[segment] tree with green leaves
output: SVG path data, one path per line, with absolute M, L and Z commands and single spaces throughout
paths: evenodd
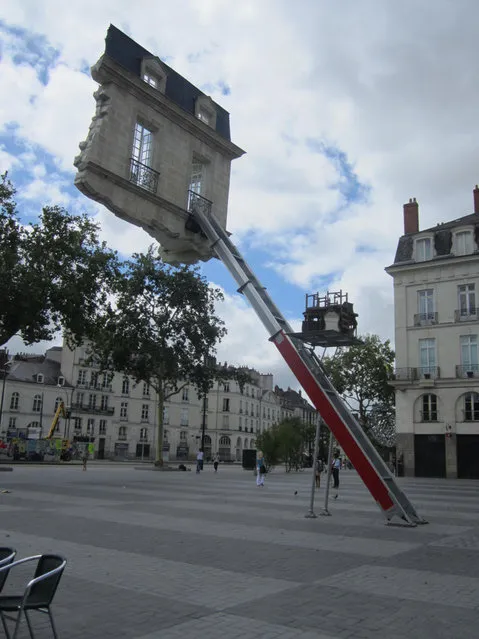
M 303 467 L 304 455 L 308 449 L 310 439 L 312 435 L 313 427 L 309 424 L 296 417 L 292 417 L 285 419 L 259 435 L 256 440 L 256 448 L 262 451 L 267 468 L 275 466 L 281 462 L 285 464 L 286 473 L 292 470 L 298 470 Z
M 394 439 L 394 390 L 389 384 L 393 370 L 393 366 L 395 354 L 390 345 L 390 340 L 382 341 L 378 335 L 368 335 L 361 338 L 362 344 L 340 349 L 334 357 L 325 357 L 322 362 L 326 372 L 336 389 L 346 402 L 351 410 L 358 414 L 360 424 L 376 445 L 382 446 L 391 444 Z
M 117 257 L 98 237 L 98 227 L 87 215 L 72 215 L 60 207 L 44 207 L 38 221 L 27 227 L 20 220 L 15 199 L 15 189 L 5 173 L 0 178 L 0 347 L 16 334 L 28 344 L 51 339 L 62 327 L 74 342 L 80 342 L 87 332 L 90 322 L 95 319 L 105 304 L 118 271 Z
M 175 267 L 163 263 L 156 248 L 150 247 L 146 254 L 135 254 L 132 259 L 124 263 L 121 276 L 118 280 L 114 298 L 108 305 L 90 337 L 90 347 L 92 355 L 102 370 L 117 371 L 132 377 L 137 383 L 141 381 L 149 384 L 157 394 L 158 406 L 156 464 L 162 465 L 164 406 L 169 397 L 177 393 L 187 384 L 195 386 L 200 396 L 207 394 L 216 379 L 228 378 L 232 373 L 227 369 L 218 367 L 214 359 L 216 345 L 226 333 L 223 321 L 215 313 L 215 303 L 223 298 L 221 291 L 210 287 L 205 278 L 200 275 L 197 268 L 183 266 Z

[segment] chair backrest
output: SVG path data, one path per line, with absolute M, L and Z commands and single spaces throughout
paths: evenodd
M 54 570 L 60 568 L 57 572 L 42 579 L 32 585 L 26 601 L 26 605 L 49 606 L 53 599 L 65 567 L 66 560 L 62 557 L 58 555 L 45 554 L 39 559 L 33 580 L 40 578 Z
M 0 567 L 3 567 L 12 563 L 16 555 L 16 550 L 12 548 L 8 547 L 0 547 Z M 0 593 L 8 576 L 9 570 L 0 571 Z

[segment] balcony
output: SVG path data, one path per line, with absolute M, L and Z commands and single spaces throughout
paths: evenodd
M 72 402 L 71 409 L 78 412 L 92 413 L 97 414 L 101 414 L 110 416 L 114 415 L 114 411 L 115 411 L 114 407 L 104 407 L 106 408 L 99 407 L 95 407 L 85 404 L 77 402 Z
M 402 382 L 412 382 L 417 379 L 417 375 L 416 368 L 409 367 L 407 368 L 397 368 L 392 376 L 391 381 Z
M 140 187 L 156 195 L 158 185 L 159 173 L 148 166 L 140 162 L 134 158 L 130 158 L 130 181 Z
M 428 380 L 435 379 L 440 377 L 440 372 L 439 367 L 431 366 L 427 366 L 425 367 L 419 367 L 415 370 L 417 370 L 417 378 L 419 379 Z
M 211 214 L 212 202 L 191 190 L 188 190 L 188 211 L 191 212 L 195 210 L 195 209 L 199 209 L 203 214 L 207 215 Z
M 478 321 L 479 317 L 479 310 L 475 307 L 470 307 L 465 309 L 464 308 L 455 310 L 455 322 L 459 322 Z
M 429 312 L 427 313 L 419 313 L 414 315 L 414 326 L 428 326 L 438 324 L 438 312 Z
M 464 365 L 456 365 L 456 378 L 466 378 L 473 379 L 479 377 L 479 364 L 468 364 Z

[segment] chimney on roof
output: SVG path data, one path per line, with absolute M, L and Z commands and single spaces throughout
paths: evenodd
M 479 189 L 478 185 L 476 185 L 473 191 L 474 207 L 474 212 L 475 214 L 479 214 Z
M 419 232 L 419 217 L 418 204 L 415 198 L 411 198 L 408 203 L 404 204 L 403 208 L 404 212 L 404 234 L 415 233 Z

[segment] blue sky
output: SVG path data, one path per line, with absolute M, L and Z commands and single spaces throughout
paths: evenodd
M 477 88 L 464 69 L 478 54 L 470 17 L 478 13 L 475 3 L 461 0 L 454 11 L 455 25 L 452 29 L 450 2 L 438 0 L 433 15 L 408 0 L 400 6 L 346 0 L 342 9 L 324 0 L 304 0 L 301 13 L 285 0 L 245 1 L 238 6 L 219 0 L 179 0 L 174 4 L 147 0 L 149 21 L 131 13 L 131 4 L 118 0 L 92 5 L 91 0 L 80 0 L 66 12 L 58 0 L 16 2 L 6 0 L 0 12 L 0 172 L 7 168 L 18 189 L 20 210 L 26 223 L 46 204 L 60 204 L 75 212 L 87 211 L 102 225 L 103 237 L 123 255 L 146 248 L 153 241 L 142 230 L 129 227 L 73 189 L 74 159 L 94 111 L 93 90 L 89 69 L 102 53 L 108 23 L 115 23 L 230 111 L 232 139 L 248 153 L 233 163 L 228 223 L 232 238 L 289 321 L 300 322 L 306 292 L 344 288 L 359 311 L 359 330 L 393 338 L 392 283 L 382 269 L 392 261 L 398 237 L 402 232 L 402 204 L 414 195 L 420 203 L 422 228 L 470 212 L 472 188 L 477 181 Z M 221 263 L 213 260 L 201 267 L 208 279 L 223 288 L 227 299 L 221 309 L 230 332 L 219 352 L 222 359 L 275 372 L 281 382 L 294 384 L 245 301 L 235 294 L 235 284 Z M 404 8 L 414 9 L 414 21 Z

